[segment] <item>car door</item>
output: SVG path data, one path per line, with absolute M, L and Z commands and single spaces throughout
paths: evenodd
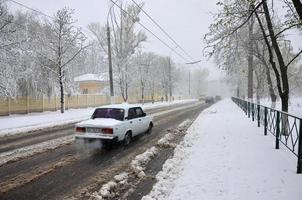
M 128 112 L 128 116 L 127 118 L 129 122 L 129 125 L 132 131 L 132 135 L 134 136 L 138 134 L 139 134 L 140 129 L 139 126 L 139 119 L 137 118 L 136 111 L 135 107 L 131 108 L 129 108 Z
M 148 123 L 146 119 L 146 117 L 141 107 L 139 107 L 135 108 L 135 109 L 138 120 L 139 133 L 143 133 L 144 132 L 148 129 L 148 124 L 146 123 Z

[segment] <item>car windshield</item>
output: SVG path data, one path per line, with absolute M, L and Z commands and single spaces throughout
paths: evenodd
M 124 109 L 114 108 L 99 108 L 95 110 L 92 116 L 92 119 L 99 118 L 110 118 L 118 120 L 123 121 L 124 117 Z

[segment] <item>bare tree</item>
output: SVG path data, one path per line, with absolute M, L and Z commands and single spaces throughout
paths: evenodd
M 111 23 L 113 35 L 112 47 L 114 60 L 113 59 L 115 73 L 120 91 L 124 101 L 127 102 L 129 89 L 131 82 L 131 73 L 130 75 L 131 67 L 130 62 L 132 57 L 140 46 L 142 42 L 146 40 L 146 36 L 142 31 L 135 32 L 135 26 L 139 20 L 139 16 L 141 9 L 133 4 L 125 5 L 121 1 L 120 7 L 117 11 L 113 10 L 111 17 Z M 144 5 L 142 3 L 140 7 Z
M 57 11 L 52 22 L 45 25 L 44 32 L 44 38 L 40 41 L 44 43 L 43 50 L 39 54 L 43 64 L 45 68 L 46 68 L 55 75 L 57 82 L 59 86 L 60 96 L 60 107 L 61 113 L 64 113 L 64 83 L 66 82 L 66 78 L 68 74 L 68 68 L 71 67 L 71 62 L 88 46 L 84 44 L 86 38 L 80 29 L 74 26 L 75 21 L 72 16 L 74 11 L 67 8 L 64 8 Z

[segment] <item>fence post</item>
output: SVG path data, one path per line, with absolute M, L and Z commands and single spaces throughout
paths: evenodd
M 300 119 L 299 122 L 299 134 L 298 149 L 298 158 L 297 169 L 297 173 L 300 174 L 302 173 L 302 119 Z
M 260 105 L 257 104 L 257 117 L 258 123 L 258 127 L 260 127 Z
M 247 102 L 247 108 L 248 114 L 248 118 L 250 118 L 250 102 Z
M 79 95 L 77 93 L 77 108 L 79 108 Z
M 64 95 L 65 97 L 64 96 L 65 102 L 64 100 L 65 106 L 65 110 L 68 110 L 69 108 L 69 104 L 68 95 Z
M 26 103 L 27 115 L 30 111 L 29 106 L 29 96 L 27 94 L 26 99 Z
M 55 111 L 57 111 L 57 99 L 55 94 L 54 97 L 54 101 L 55 107 Z
M 7 115 L 10 115 L 10 98 L 8 96 L 7 101 Z
M 42 94 L 42 112 L 44 112 L 44 94 Z
M 247 102 L 246 101 L 244 102 L 245 106 L 245 113 L 247 116 Z
M 88 94 L 86 94 L 86 108 L 88 108 Z
M 279 149 L 279 144 L 280 130 L 280 113 L 279 111 L 275 111 L 277 112 L 276 123 L 276 136 L 275 149 Z
M 264 135 L 267 135 L 267 124 L 268 126 L 267 117 L 268 111 L 267 107 L 265 107 L 264 114 Z
M 255 107 L 254 103 L 251 103 L 252 107 L 252 121 L 254 121 L 255 117 Z

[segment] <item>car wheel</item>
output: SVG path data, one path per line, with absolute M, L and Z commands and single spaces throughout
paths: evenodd
M 124 145 L 127 146 L 131 143 L 132 137 L 131 133 L 129 132 L 127 132 L 124 138 Z
M 152 132 L 153 125 L 154 124 L 150 123 L 147 131 L 146 130 L 146 134 L 151 134 Z

